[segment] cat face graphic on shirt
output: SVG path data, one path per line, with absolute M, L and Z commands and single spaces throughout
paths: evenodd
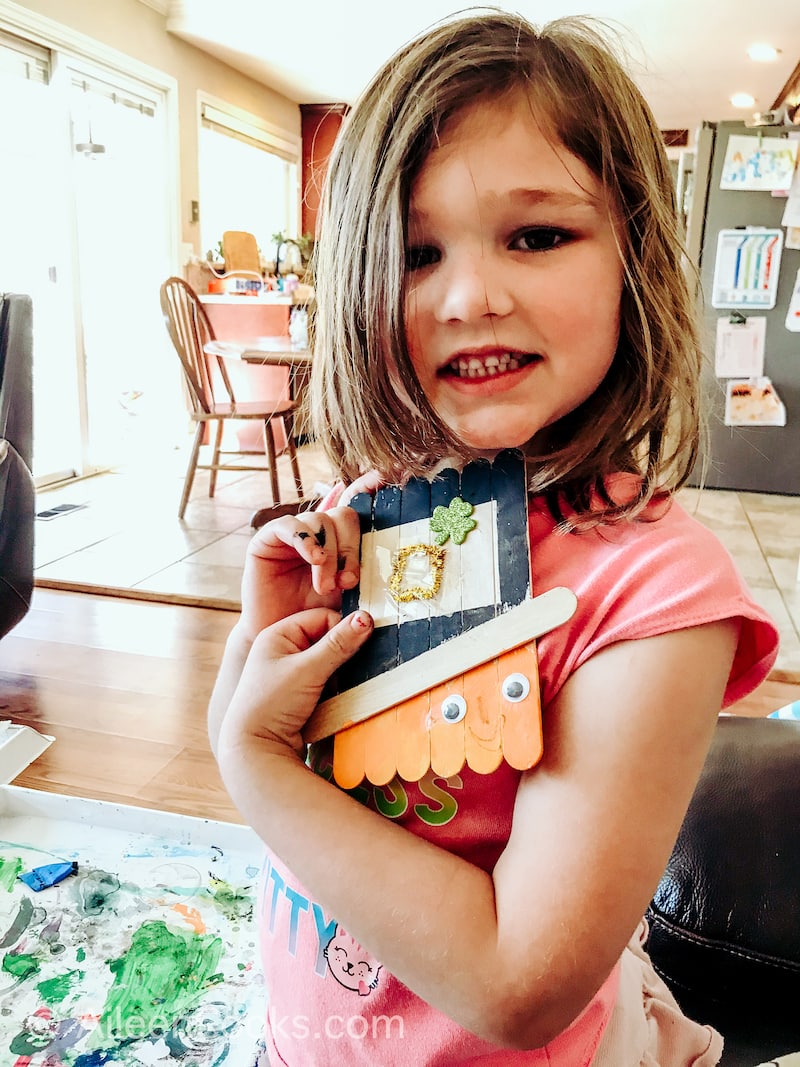
M 330 972 L 336 981 L 345 988 L 355 991 L 361 996 L 368 996 L 370 992 L 377 984 L 382 965 L 342 928 L 339 926 L 324 951 Z

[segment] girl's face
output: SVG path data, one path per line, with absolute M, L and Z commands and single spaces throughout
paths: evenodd
M 437 414 L 458 438 L 477 452 L 520 446 L 588 398 L 602 381 L 612 362 L 618 342 L 622 273 L 612 217 L 598 180 L 576 156 L 546 138 L 533 118 L 525 98 L 479 104 L 466 108 L 450 121 L 412 186 L 409 207 L 405 325 L 410 358 L 421 386 Z

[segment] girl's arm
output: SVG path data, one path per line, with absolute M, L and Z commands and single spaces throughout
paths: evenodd
M 333 618 L 287 635 L 282 630 L 295 619 L 271 628 L 256 640 L 228 709 L 219 742 L 220 766 L 228 789 L 242 814 L 295 875 L 352 936 L 418 995 L 474 1033 L 496 1044 L 516 1048 L 541 1047 L 569 1025 L 607 977 L 648 905 L 667 860 L 706 756 L 738 638 L 735 623 L 721 622 L 607 648 L 578 669 L 546 712 L 544 756 L 539 766 L 521 777 L 510 840 L 492 875 L 389 822 L 312 773 L 297 754 L 299 732 L 327 675 L 350 655 L 363 637 L 351 617 L 323 635 Z M 330 844 L 335 841 L 337 878 L 331 878 Z

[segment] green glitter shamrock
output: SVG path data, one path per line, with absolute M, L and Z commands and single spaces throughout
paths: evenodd
M 456 545 L 461 545 L 469 532 L 477 526 L 476 520 L 470 517 L 474 510 L 473 506 L 459 497 L 454 497 L 448 507 L 438 506 L 434 509 L 430 522 L 430 526 L 434 541 L 438 545 L 443 545 L 450 537 Z

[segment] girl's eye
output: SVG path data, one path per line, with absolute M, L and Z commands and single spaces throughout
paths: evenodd
M 528 252 L 541 252 L 555 249 L 570 241 L 570 234 L 560 229 L 548 227 L 537 227 L 524 230 L 515 236 L 510 243 L 510 249 Z
M 431 265 L 439 261 L 440 255 L 438 250 L 431 246 L 418 246 L 407 248 L 405 255 L 405 262 L 407 271 L 414 271 Z

